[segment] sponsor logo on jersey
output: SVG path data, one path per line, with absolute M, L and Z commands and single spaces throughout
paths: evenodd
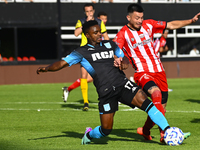
M 143 46 L 151 42 L 152 40 L 150 38 L 148 39 L 138 43 L 133 44 L 133 48 L 135 48 L 140 45 L 141 46 Z
M 140 34 L 139 37 L 142 38 L 144 37 L 144 34 Z
M 107 51 L 96 53 L 91 54 L 93 61 L 100 60 L 100 59 L 104 59 L 113 58 L 114 56 L 114 51 L 112 50 L 108 51 Z

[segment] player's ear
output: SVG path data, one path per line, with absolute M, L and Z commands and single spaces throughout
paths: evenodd
M 126 16 L 128 21 L 130 21 L 130 15 L 128 15 Z
M 86 38 L 89 38 L 90 37 L 88 32 L 85 33 Z

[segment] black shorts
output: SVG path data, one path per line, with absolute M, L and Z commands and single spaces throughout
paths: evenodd
M 133 82 L 129 80 L 122 86 L 118 87 L 113 87 L 112 91 L 110 92 L 106 95 L 102 97 L 99 97 L 99 105 L 98 103 L 99 109 L 99 113 L 102 114 L 107 114 L 112 113 L 118 110 L 118 102 L 120 102 L 129 106 L 133 108 L 136 107 L 130 103 L 132 102 L 132 101 L 137 92 L 140 88 L 139 86 L 138 86 Z

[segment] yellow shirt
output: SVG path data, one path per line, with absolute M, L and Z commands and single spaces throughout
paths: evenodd
M 99 19 L 95 18 L 95 19 L 98 23 L 101 29 L 101 33 L 105 33 L 106 32 L 106 28 L 104 23 L 102 23 L 104 22 Z M 87 44 L 87 39 L 83 32 L 81 34 L 81 45 L 79 46 L 83 46 Z M 82 19 L 77 21 L 75 28 L 78 29 L 76 28 L 82 27 L 82 21 L 84 23 L 86 20 L 86 18 L 84 18 Z

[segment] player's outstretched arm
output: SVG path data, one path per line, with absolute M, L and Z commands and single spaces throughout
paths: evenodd
M 65 67 L 69 66 L 69 65 L 66 61 L 62 60 L 60 61 L 58 61 L 46 67 L 39 67 L 36 71 L 37 75 L 38 74 L 41 72 L 56 71 L 57 71 Z
M 187 25 L 194 23 L 199 19 L 200 15 L 200 13 L 196 14 L 192 19 L 186 20 L 175 20 L 167 23 L 167 25 L 166 29 L 172 30 L 177 29 L 178 29 Z

